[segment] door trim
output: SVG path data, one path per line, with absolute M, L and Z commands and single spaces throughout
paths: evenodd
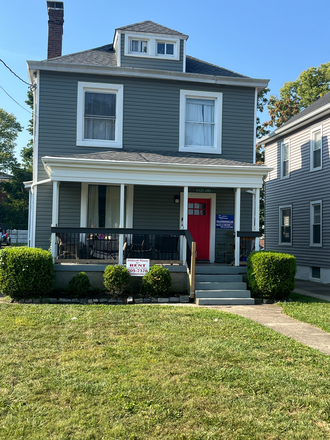
M 188 192 L 188 199 L 196 198 L 203 199 L 210 199 L 210 241 L 209 248 L 210 250 L 209 259 L 211 263 L 215 263 L 215 250 L 216 228 L 216 193 L 206 194 L 208 193 L 192 193 Z M 180 194 L 180 222 L 179 226 L 182 230 L 182 224 L 181 219 L 183 216 L 183 208 L 184 194 L 182 191 Z

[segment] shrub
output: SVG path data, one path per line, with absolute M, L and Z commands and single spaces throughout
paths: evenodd
M 122 265 L 110 265 L 105 268 L 103 277 L 104 279 L 104 285 L 107 290 L 112 294 L 117 295 L 121 295 L 128 284 L 129 284 L 131 277 L 130 273 L 126 267 Z
M 73 296 L 77 298 L 83 295 L 89 290 L 91 286 L 90 281 L 86 273 L 84 272 L 80 272 L 71 279 L 68 285 L 68 292 Z
M 253 295 L 263 298 L 270 298 L 280 300 L 285 298 L 292 292 L 295 287 L 296 259 L 294 256 L 288 254 L 270 251 L 256 251 L 249 255 L 247 263 L 247 269 L 248 283 Z
M 53 287 L 54 271 L 52 256 L 49 252 L 41 249 L 23 247 L 19 248 L 6 248 L 0 252 L 0 289 L 2 293 L 11 297 L 14 299 L 18 299 L 36 296 L 46 296 L 51 292 Z
M 149 272 L 144 275 L 142 279 L 142 283 L 144 292 L 150 295 L 155 297 L 160 296 L 169 292 L 171 285 L 172 281 L 171 276 L 169 270 L 160 266 L 155 265 L 150 268 Z

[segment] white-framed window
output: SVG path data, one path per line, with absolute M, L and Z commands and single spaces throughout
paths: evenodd
M 290 173 L 290 142 L 291 141 L 287 140 L 281 143 L 281 178 L 285 178 L 289 177 Z
M 314 171 L 322 169 L 322 126 L 318 127 L 314 127 L 310 132 L 310 171 Z
M 133 39 L 130 39 L 130 52 L 134 54 L 147 54 L 148 52 L 148 41 L 136 39 L 131 38 Z
M 125 34 L 125 44 L 124 55 L 128 56 L 150 58 L 161 58 L 179 60 L 180 58 L 180 40 L 169 36 L 160 37 L 160 35 L 146 34 L 143 35 L 139 34 Z
M 320 200 L 316 201 L 310 202 L 310 245 L 312 246 L 316 246 L 321 247 L 322 245 L 322 202 L 323 201 Z
M 180 138 L 179 151 L 192 152 L 220 154 L 221 150 L 222 116 L 222 93 L 217 93 L 186 90 L 180 90 Z
M 280 206 L 279 209 L 279 244 L 282 245 L 292 245 L 292 205 L 288 205 L 286 206 Z
M 77 146 L 122 148 L 123 107 L 123 85 L 98 83 L 78 82 L 77 117 Z

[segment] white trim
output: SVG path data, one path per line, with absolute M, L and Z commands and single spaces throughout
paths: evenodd
M 131 57 L 149 58 L 158 59 L 166 59 L 179 60 L 180 54 L 180 39 L 172 36 L 168 36 L 164 34 L 156 35 L 157 34 L 131 33 L 125 33 L 125 40 L 124 55 Z M 132 52 L 130 49 L 130 44 L 131 40 L 146 41 L 147 43 L 147 52 Z M 160 54 L 157 53 L 157 43 L 170 43 L 174 45 L 174 55 Z
M 258 188 L 255 189 L 254 200 L 255 201 L 254 206 L 255 211 L 253 215 L 253 216 L 255 219 L 253 231 L 259 231 L 260 227 L 260 189 Z M 255 250 L 258 251 L 259 251 L 259 237 L 256 237 L 255 240 Z
M 121 183 L 120 188 L 120 221 L 119 228 L 124 228 L 124 221 L 125 201 L 125 185 Z M 123 251 L 124 239 L 123 234 L 119 234 L 119 244 L 118 255 L 119 259 L 118 263 L 123 265 Z
M 240 232 L 240 228 L 241 206 L 241 188 L 236 188 L 235 193 L 235 203 L 234 220 L 235 242 L 235 266 L 239 266 L 240 264 L 240 238 L 238 235 L 239 230 Z
M 40 73 L 38 70 L 36 80 L 34 84 L 36 87 L 33 94 L 34 96 L 34 115 L 35 115 L 33 127 L 34 148 L 33 149 L 33 183 L 38 182 L 38 153 L 39 147 L 38 149 L 39 143 L 39 116 L 40 84 Z
M 127 191 L 126 210 L 126 227 L 129 228 L 133 228 L 133 222 L 134 202 L 134 185 L 127 185 Z
M 178 81 L 206 83 L 221 85 L 225 85 L 240 86 L 258 88 L 258 90 L 262 90 L 268 86 L 269 80 L 267 79 L 260 79 L 237 77 L 220 76 L 168 71 L 164 70 L 147 69 L 126 67 L 108 66 L 100 66 L 63 63 L 58 62 L 38 61 L 34 61 L 27 61 L 28 67 L 31 71 L 40 70 L 61 72 L 82 73 L 99 75 L 131 77 L 153 78 Z
M 281 179 L 285 179 L 290 177 L 290 160 L 291 150 L 290 139 L 287 139 L 282 142 L 281 142 L 280 161 L 280 177 Z M 289 152 L 288 167 L 288 174 L 284 176 L 283 173 L 283 149 L 284 145 L 287 145 L 288 147 Z
M 183 45 L 184 43 L 183 52 L 183 73 L 187 72 L 186 71 L 186 40 L 184 40 Z M 182 48 L 178 49 L 181 50 L 181 49 Z
M 180 41 L 179 39 L 173 40 L 161 38 L 156 38 L 155 41 L 155 57 L 160 59 L 175 60 L 179 60 L 180 58 Z M 158 43 L 164 43 L 165 45 L 165 52 L 166 50 L 166 44 L 173 44 L 173 55 L 163 54 L 158 54 L 158 46 L 157 48 Z
M 59 214 L 59 187 L 60 183 L 56 181 L 53 181 L 52 208 L 52 222 L 51 226 L 56 227 L 58 226 Z M 57 254 L 57 251 L 56 234 L 52 232 L 51 237 L 51 250 L 53 258 L 54 262 Z
M 179 138 L 179 151 L 186 152 L 193 152 L 211 154 L 221 154 L 222 126 L 222 93 L 185 90 L 180 90 L 180 115 Z M 185 134 L 186 112 L 186 98 L 204 98 L 214 100 L 214 117 L 215 121 L 214 132 L 214 146 L 205 147 L 199 146 L 185 146 Z
M 322 200 L 319 200 L 315 201 L 311 201 L 310 204 L 310 246 L 313 247 L 322 247 L 322 215 L 323 211 L 322 206 Z M 320 243 L 313 243 L 313 235 L 314 215 L 314 206 L 316 205 L 320 205 Z
M 210 215 L 210 232 L 209 253 L 209 257 L 210 263 L 214 263 L 215 259 L 216 223 L 216 193 L 195 193 L 189 192 L 188 194 L 186 207 L 184 204 L 184 193 L 181 193 L 180 200 L 180 218 L 183 217 L 184 207 L 187 211 L 187 224 L 185 229 L 188 229 L 188 200 L 192 198 L 209 199 L 211 200 Z M 184 187 L 187 188 L 188 193 L 188 187 Z
M 80 227 L 87 227 L 88 211 L 88 183 L 82 181 L 81 186 L 81 200 L 80 219 Z
M 32 224 L 31 245 L 33 247 L 35 247 L 36 231 L 36 224 L 37 200 L 37 193 L 38 187 L 35 187 L 34 191 L 33 189 L 33 211 Z M 32 192 L 32 187 L 31 190 Z
M 186 185 L 184 188 L 184 192 L 180 194 L 180 229 L 188 230 L 188 195 L 189 189 Z M 187 256 L 187 251 L 186 247 L 187 243 L 185 238 L 185 241 L 182 237 L 181 242 L 181 257 L 182 261 L 186 262 Z M 181 207 L 183 211 L 182 215 L 181 213 Z M 183 209 L 182 206 L 182 202 L 183 204 Z
M 45 169 L 51 180 L 78 182 L 86 182 L 98 184 L 127 184 L 164 186 L 219 187 L 231 188 L 239 186 L 243 188 L 262 188 L 263 178 L 271 169 L 263 166 L 222 166 L 194 164 L 170 164 L 148 163 L 101 160 L 96 160 L 46 156 L 42 158 Z
M 257 140 L 256 131 L 257 123 L 256 125 L 257 111 L 258 95 L 258 91 L 256 87 L 255 89 L 255 96 L 254 115 L 254 126 L 253 131 L 254 129 L 253 136 L 253 147 L 254 145 L 253 154 L 253 162 L 255 165 L 256 161 L 256 152 Z
M 322 161 L 323 151 L 323 128 L 322 124 L 317 126 L 310 129 L 310 171 L 313 172 L 317 171 L 322 170 L 323 160 Z M 320 165 L 321 166 L 313 168 L 313 134 L 318 131 L 322 132 L 321 133 L 321 140 Z
M 121 34 L 116 34 L 118 35 L 117 48 L 117 63 L 118 67 L 121 67 Z
M 130 32 L 130 31 L 126 29 L 122 30 L 120 29 L 116 29 L 116 33 L 121 34 L 137 37 L 141 38 L 145 36 L 147 38 L 156 38 L 177 39 L 181 39 L 186 40 L 189 38 L 188 35 L 182 34 L 178 35 L 158 33 L 150 33 L 142 31 L 137 31 L 137 30 Z
M 123 85 L 115 84 L 84 82 L 78 82 L 77 109 L 77 146 L 114 148 L 122 148 L 123 128 Z M 116 94 L 116 111 L 115 134 L 115 141 L 108 140 L 84 139 L 84 112 L 85 92 L 87 91 L 103 91 L 106 93 L 111 93 Z
M 279 206 L 279 223 L 278 221 L 279 229 L 279 234 L 278 238 L 279 242 L 278 244 L 281 246 L 292 246 L 293 238 L 293 211 L 292 204 L 288 204 L 290 205 L 283 205 Z M 285 209 L 291 209 L 290 222 L 291 233 L 290 242 L 281 242 L 282 234 L 282 220 L 281 211 Z

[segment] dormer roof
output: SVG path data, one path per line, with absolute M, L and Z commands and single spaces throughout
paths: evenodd
M 121 27 L 116 29 L 116 31 L 127 32 L 137 32 L 150 34 L 154 33 L 155 34 L 162 34 L 171 35 L 179 37 L 183 39 L 188 39 L 188 35 L 186 35 L 177 31 L 161 25 L 150 20 L 146 20 L 141 22 Z

